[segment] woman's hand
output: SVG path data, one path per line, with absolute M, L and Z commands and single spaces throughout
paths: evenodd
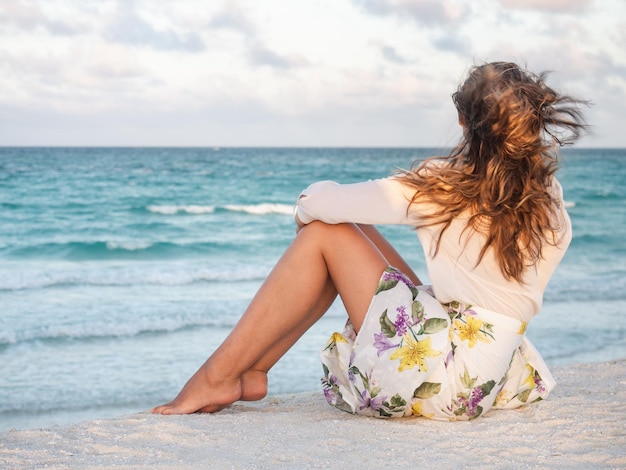
M 307 197 L 304 194 L 300 194 L 294 208 L 294 217 L 296 224 L 296 234 L 306 225 L 298 216 L 297 210 L 298 206 L 298 203 L 302 198 Z
M 296 213 L 294 216 L 294 217 L 296 224 L 296 234 L 299 233 L 299 232 L 306 224 L 303 223 L 300 219 Z

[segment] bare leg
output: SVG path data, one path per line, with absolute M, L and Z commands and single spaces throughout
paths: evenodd
M 284 353 L 326 310 L 338 291 L 355 328 L 359 329 L 380 276 L 388 262 L 378 248 L 357 226 L 349 224 L 329 225 L 315 222 L 303 228 L 261 287 L 235 328 L 222 344 L 191 378 L 172 402 L 155 408 L 152 412 L 166 414 L 190 413 L 200 410 L 218 409 L 242 398 L 244 385 L 249 377 L 252 383 L 258 382 L 259 373 L 264 374 Z M 256 394 L 249 392 L 246 396 L 251 397 Z
M 301 327 L 275 344 L 247 371 L 242 374 L 242 395 L 240 400 L 259 400 L 267 394 L 267 373 L 271 368 L 322 315 L 330 306 L 336 297 L 337 293 L 332 281 L 329 280 L 327 288 L 316 305 L 317 310 L 311 313 L 309 320 L 302 322 Z M 358 225 L 359 229 L 372 241 L 387 261 L 387 263 L 399 269 L 410 278 L 415 285 L 422 285 L 421 281 L 412 269 L 395 249 L 373 225 Z M 201 411 L 212 412 L 212 407 Z
M 408 276 L 411 281 L 416 285 L 422 285 L 421 281 L 411 268 L 402 257 L 382 234 L 373 225 L 358 225 L 367 237 L 372 241 L 387 260 L 390 265 L 398 269 L 403 273 Z

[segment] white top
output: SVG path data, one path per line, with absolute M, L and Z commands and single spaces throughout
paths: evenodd
M 542 258 L 534 268 L 527 268 L 523 283 L 505 280 L 490 248 L 479 265 L 475 265 L 484 242 L 484 235 L 468 230 L 462 235 L 467 218 L 461 217 L 455 219 L 443 235 L 438 254 L 433 256 L 440 227 L 436 226 L 417 229 L 417 234 L 423 248 L 430 280 L 436 297 L 443 304 L 454 300 L 481 307 L 525 321 L 530 320 L 541 308 L 544 291 L 550 278 L 563 256 L 571 240 L 571 222 L 564 208 L 560 183 L 555 178 L 551 188 L 560 205 L 557 215 L 561 217 L 558 247 L 544 243 Z M 330 181 L 323 181 L 310 185 L 302 194 L 295 208 L 296 215 L 305 224 L 318 220 L 326 223 L 393 224 L 415 225 L 433 206 L 426 203 L 412 204 L 408 212 L 409 201 L 416 190 L 392 177 L 351 184 L 340 184 Z

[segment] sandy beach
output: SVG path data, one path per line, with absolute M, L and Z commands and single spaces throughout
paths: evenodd
M 559 386 L 547 400 L 519 410 L 509 411 L 493 411 L 472 422 L 440 422 L 419 418 L 385 420 L 348 415 L 327 405 L 320 391 L 299 394 L 270 397 L 256 403 L 238 403 L 216 415 L 158 416 L 143 412 L 108 420 L 99 420 L 39 430 L 14 430 L 0 434 L 0 467 L 9 469 L 40 468 L 315 468 L 482 468 L 626 468 L 626 360 L 557 367 L 553 370 Z

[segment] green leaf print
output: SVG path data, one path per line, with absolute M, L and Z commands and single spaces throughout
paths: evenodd
M 366 375 L 362 374 L 360 370 L 359 370 L 357 366 L 351 366 L 350 369 L 350 373 L 351 371 L 354 375 L 358 375 L 360 377 L 365 389 L 369 389 L 369 380 Z
M 378 285 L 374 295 L 376 295 L 384 291 L 389 290 L 393 288 L 397 285 L 399 281 L 395 279 L 391 279 L 386 281 L 382 280 L 381 280 Z
M 399 394 L 395 394 L 389 401 L 383 401 L 382 406 L 378 410 L 379 414 L 384 417 L 392 417 L 392 413 L 403 413 L 406 407 L 407 402 Z
M 482 396 L 485 397 L 489 395 L 494 387 L 496 382 L 494 380 L 490 380 L 490 381 L 483 383 L 485 384 L 480 385 L 481 393 L 482 391 Z
M 518 394 L 517 397 L 520 402 L 525 403 L 527 402 L 532 389 L 528 389 Z
M 385 309 L 379 320 L 381 326 L 381 330 L 387 338 L 392 338 L 396 335 L 397 331 L 395 326 L 393 322 L 388 318 L 387 313 L 387 309 Z
M 390 403 L 393 408 L 402 408 L 406 406 L 407 403 L 398 393 L 391 398 Z
M 412 293 L 412 299 L 415 300 L 418 295 L 419 291 L 415 286 L 410 286 L 410 285 L 406 287 L 408 287 Z
M 448 321 L 444 319 L 440 318 L 432 318 L 425 321 L 423 329 L 423 333 L 428 334 L 433 334 L 443 330 L 448 327 Z
M 477 406 L 475 410 L 474 415 L 467 417 L 470 419 L 474 419 L 478 417 L 482 414 L 483 410 L 483 407 L 479 406 Z
M 415 390 L 413 394 L 413 398 L 426 399 L 430 398 L 436 395 L 440 392 L 441 388 L 441 383 L 424 382 L 417 388 Z
M 457 416 L 461 416 L 465 414 L 466 414 L 467 410 L 465 406 L 461 406 L 461 407 L 455 410 L 454 413 Z
M 466 367 L 464 373 L 461 377 L 460 375 L 461 382 L 465 388 L 469 389 L 473 388 L 478 378 L 478 376 L 473 378 L 471 378 L 467 369 Z
M 419 301 L 413 301 L 411 309 L 412 311 L 412 317 L 414 324 L 419 322 L 423 319 L 424 315 L 424 309 L 423 304 Z

